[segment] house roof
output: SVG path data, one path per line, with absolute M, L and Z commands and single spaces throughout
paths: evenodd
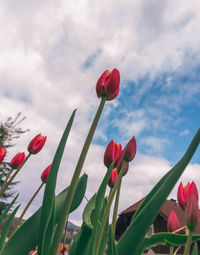
M 179 220 L 180 225 L 180 229 L 181 228 L 185 226 L 185 216 L 183 211 L 179 206 L 176 201 L 177 200 L 172 199 L 170 200 L 166 200 L 161 209 L 159 213 L 165 220 L 168 220 L 168 218 L 172 209 L 173 209 L 177 216 Z M 120 216 L 124 217 L 127 215 L 132 215 L 138 208 L 144 199 L 144 198 L 134 204 L 129 207 L 125 210 L 121 212 Z M 195 234 L 200 233 L 200 225 L 198 225 L 198 229 L 195 232 Z

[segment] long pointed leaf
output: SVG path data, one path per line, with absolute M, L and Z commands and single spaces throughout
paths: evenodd
M 48 235 L 46 232 L 49 221 L 50 220 L 53 206 L 53 198 L 55 195 L 55 189 L 56 185 L 57 175 L 61 160 L 64 150 L 67 139 L 72 125 L 75 114 L 76 109 L 72 114 L 64 132 L 60 142 L 53 160 L 50 172 L 48 177 L 44 194 L 42 207 L 39 234 L 38 255 L 43 254 L 43 247 L 46 233 Z
M 109 231 L 109 235 L 108 248 L 107 255 L 118 255 L 116 246 L 115 241 L 115 239 L 112 227 L 110 225 Z
M 20 205 L 19 204 L 11 214 L 8 219 L 4 227 L 2 234 L 0 238 L 0 250 L 2 250 L 6 237 L 8 233 L 9 228 L 17 211 L 19 209 Z
M 125 233 L 119 241 L 117 247 L 119 254 L 127 255 L 129 254 L 136 255 L 141 246 L 146 233 L 149 227 L 153 222 L 159 212 L 160 209 L 181 175 L 192 157 L 198 146 L 200 141 L 200 128 L 196 134 L 191 143 L 188 149 L 183 157 L 175 166 L 170 172 L 165 181 L 156 191 L 146 204 L 137 215 Z
M 39 238 L 38 233 L 39 231 L 39 227 L 41 208 L 40 208 L 17 230 L 9 240 L 0 254 L 1 255 L 16 255 L 16 251 L 17 251 L 17 255 L 23 255 L 27 254 L 30 250 L 36 248 L 34 247 L 38 244 Z M 87 180 L 87 176 L 85 173 L 79 180 L 79 181 L 71 207 L 70 212 L 74 211 L 80 204 L 84 196 L 86 188 Z M 55 213 L 56 215 L 55 220 L 55 224 L 57 223 L 61 213 L 65 199 L 67 193 L 69 189 L 69 187 L 64 190 L 57 196 L 56 195 L 55 204 Z

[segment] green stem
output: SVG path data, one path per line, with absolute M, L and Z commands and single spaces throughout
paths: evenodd
M 173 255 L 173 246 L 170 246 L 170 255 Z
M 192 239 L 192 235 L 191 231 L 189 231 L 188 236 L 188 237 L 185 248 L 184 253 L 184 255 L 189 255 L 190 248 Z
M 26 206 L 22 213 L 17 221 L 17 222 L 13 230 L 11 235 L 14 234 L 14 233 L 17 229 L 23 218 L 23 217 L 28 209 L 30 205 L 39 192 L 42 187 L 43 187 L 44 183 L 42 182 L 41 184 L 30 200 Z
M 20 170 L 23 166 L 30 156 L 32 154 L 29 153 L 27 157 L 26 157 L 24 161 L 21 165 L 16 171 L 12 177 L 11 177 L 7 183 L 4 183 L 0 191 L 0 198 L 2 196 L 4 192 L 11 183 Z
M 121 178 L 119 185 L 117 189 L 117 191 L 115 199 L 115 203 L 113 212 L 112 225 L 113 233 L 115 236 L 116 222 L 117 218 L 117 214 L 119 202 L 120 193 L 122 180 Z
M 105 102 L 105 98 L 102 98 L 98 109 L 92 124 L 82 150 L 75 170 L 70 184 L 68 193 L 67 194 L 61 216 L 56 229 L 51 248 L 50 253 L 50 255 L 54 255 L 58 253 L 57 252 L 65 223 L 66 219 L 67 218 L 68 218 L 71 205 L 72 201 L 77 185 L 80 174 L 87 154 L 90 145 L 95 131 L 102 112 Z
M 123 174 L 126 164 L 126 163 L 124 160 L 122 168 L 116 182 L 109 195 L 107 206 L 106 206 L 102 221 L 101 225 L 100 226 L 98 238 L 96 246 L 95 255 L 98 255 L 101 243 L 103 236 L 104 231 L 107 219 L 108 219 L 109 214 L 111 205 L 114 198 L 114 196 L 119 185 L 123 176 Z

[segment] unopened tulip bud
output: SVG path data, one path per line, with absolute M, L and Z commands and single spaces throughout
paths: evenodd
M 109 167 L 112 163 L 117 161 L 120 156 L 122 151 L 122 147 L 121 144 L 118 144 L 116 143 L 112 140 L 108 145 L 105 151 L 104 156 L 104 163 L 107 168 L 109 168 Z
M 122 169 L 123 163 L 124 162 L 122 157 L 123 155 L 123 154 L 122 152 L 121 156 L 117 162 L 116 166 L 118 174 L 119 174 L 121 169 Z M 129 167 L 129 162 L 126 162 L 125 168 L 124 169 L 123 176 L 127 174 Z
M 193 181 L 190 185 L 189 181 L 188 184 L 185 186 L 183 186 L 182 182 L 181 182 L 178 188 L 177 195 L 177 197 L 178 203 L 182 210 L 185 210 L 187 203 L 192 194 L 194 195 L 197 201 L 198 201 L 199 197 L 198 196 L 198 191 L 195 183 Z
M 108 101 L 113 99 L 118 96 L 119 91 L 120 75 L 118 70 L 116 69 L 111 70 L 113 71 L 106 70 L 100 77 L 97 82 L 96 87 L 96 92 L 98 97 L 106 97 L 104 98 Z
M 37 154 L 43 147 L 45 143 L 46 139 L 46 136 L 42 136 L 41 134 L 38 134 L 30 143 L 28 147 L 28 149 L 29 153 L 33 154 Z
M 199 209 L 198 202 L 193 193 L 187 203 L 185 211 L 187 227 L 191 232 L 194 232 L 196 229 L 198 225 L 199 219 Z
M 122 153 L 123 153 L 123 160 L 127 162 L 129 162 L 133 160 L 136 154 L 136 141 L 134 135 L 133 137 L 128 143 L 124 149 Z
M 0 163 L 3 161 L 5 156 L 7 152 L 5 148 L 0 146 Z
M 113 188 L 113 187 L 117 180 L 118 176 L 117 169 L 116 168 L 112 170 L 108 183 L 109 187 L 112 188 Z
M 168 232 L 173 232 L 180 228 L 180 224 L 178 219 L 174 211 L 175 210 L 171 210 L 171 212 L 169 216 L 167 226 Z
M 10 163 L 11 168 L 13 169 L 17 169 L 21 166 L 24 161 L 26 157 L 24 152 L 22 153 L 17 153 L 13 158 Z
M 49 172 L 51 168 L 51 164 L 52 165 L 51 163 L 43 172 L 41 176 L 41 179 L 43 183 L 46 183 L 47 181 L 47 177 L 48 179 Z

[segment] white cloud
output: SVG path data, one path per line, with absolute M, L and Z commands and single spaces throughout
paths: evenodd
M 180 136 L 186 136 L 191 132 L 187 129 L 183 130 L 180 134 Z

